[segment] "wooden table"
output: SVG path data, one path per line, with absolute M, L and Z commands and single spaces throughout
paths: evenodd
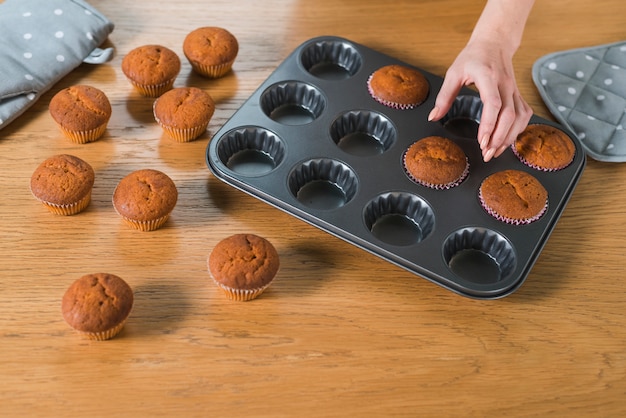
M 338 416 L 565 416 L 616 417 L 626 415 L 626 286 L 624 270 L 626 229 L 626 165 L 589 161 L 576 191 L 522 288 L 506 298 L 490 301 L 464 298 L 384 261 L 238 191 L 213 177 L 205 165 L 205 149 L 211 137 L 294 48 L 315 35 L 341 35 L 442 76 L 467 39 L 483 3 L 457 0 L 369 2 L 358 0 L 279 1 L 93 1 L 117 26 L 106 44 L 117 49 L 113 61 L 101 66 L 82 65 L 58 83 L 19 119 L 0 132 L 0 271 L 0 416 Z M 197 141 L 179 145 L 166 137 L 152 119 L 151 100 L 135 94 L 121 72 L 121 59 L 136 46 L 158 42 L 182 55 L 182 41 L 189 31 L 205 24 L 226 27 L 239 37 L 240 52 L 231 75 L 213 82 L 193 75 L 185 59 L 176 86 L 194 85 L 210 91 L 218 106 L 207 133 Z M 531 64 L 546 53 L 625 40 L 623 0 L 563 2 L 538 1 L 530 17 L 522 46 L 515 58 L 517 77 L 523 94 L 538 115 L 551 119 L 531 80 Z M 60 300 L 68 285 L 83 274 L 102 271 L 118 274 L 130 283 L 136 294 L 135 307 L 121 335 L 104 343 L 83 340 L 67 326 L 60 313 Z M 228 301 L 213 285 L 206 270 L 206 258 L 218 240 L 237 232 L 252 232 L 272 240 L 281 255 L 282 269 L 269 291 L 249 304 Z M 148 167 L 170 174 L 179 187 L 179 202 L 164 229 L 144 234 L 124 227 L 111 205 L 111 195 L 118 180 L 131 170 Z M 29 180 L 34 169 L 45 157 L 68 152 L 91 162 L 97 174 L 92 203 L 86 212 L 70 218 L 48 213 L 29 193 Z M 80 82 L 104 89 L 112 102 L 113 114 L 105 137 L 93 144 L 75 145 L 62 137 L 46 108 L 57 90 Z

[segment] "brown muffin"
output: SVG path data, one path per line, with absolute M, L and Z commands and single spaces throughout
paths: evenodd
M 428 95 L 429 91 L 429 84 L 423 74 L 417 70 L 412 68 L 400 65 L 388 65 L 380 68 L 370 75 L 367 82 L 368 90 L 373 99 L 386 106 L 398 109 L 410 109 L 415 107 L 424 102 Z
M 455 143 L 449 139 L 438 136 L 430 136 L 417 141 L 410 146 L 405 153 L 404 158 L 404 164 L 405 170 L 411 179 L 418 183 L 430 188 L 439 189 L 447 189 L 455 186 L 461 183 L 468 174 L 469 170 L 468 158 L 460 147 Z
M 279 257 L 277 251 L 269 241 L 253 234 L 235 234 L 219 242 L 212 251 L 208 259 L 208 268 L 213 279 L 220 289 L 232 300 L 245 301 L 251 300 L 259 296 L 272 282 L 279 268 Z
M 117 185 L 112 198 L 114 209 L 130 227 L 143 231 L 150 231 L 158 229 L 167 221 L 177 202 L 178 192 L 175 184 L 165 173 L 152 169 L 141 169 L 133 172 L 124 177 Z
M 203 90 L 193 87 L 174 88 L 163 94 L 154 102 L 153 111 L 155 119 L 157 122 L 170 137 L 180 142 L 186 142 L 191 141 L 197 138 L 205 132 L 209 122 L 213 115 L 215 110 L 215 105 L 211 96 Z
M 133 291 L 125 281 L 116 275 L 104 273 L 96 273 L 83 276 L 72 283 L 65 293 L 62 299 L 62 314 L 65 320 L 70 326 L 81 334 L 92 340 L 107 340 L 118 334 L 123 327 L 132 309 L 134 298 Z
M 132 84 L 142 94 L 149 97 L 157 97 L 172 88 L 176 78 L 180 71 L 181 63 L 177 54 L 171 50 L 161 45 L 144 45 L 130 51 L 122 60 L 122 71 Z
M 63 89 L 53 96 L 49 105 L 50 114 L 65 136 L 74 142 L 81 144 L 94 141 L 101 137 L 104 133 L 112 113 L 111 105 L 105 93 L 94 87 L 83 85 L 77 85 Z
M 504 222 L 517 225 L 528 224 L 537 220 L 545 213 L 548 203 L 548 192 L 536 178 L 527 172 L 516 170 L 504 170 L 493 174 L 486 178 L 482 183 L 479 190 L 479 198 L 486 211 L 497 219 Z
M 519 134 L 516 140 L 512 146 L 513 151 L 523 163 L 533 168 L 545 171 L 554 171 L 562 169 L 566 167 L 573 161 L 575 154 L 575 145 L 569 136 L 559 129 L 549 125 L 543 124 L 534 124 L 528 126 L 523 132 Z
M 89 205 L 93 186 L 95 178 L 94 171 L 88 163 L 77 157 L 65 154 L 60 154 L 49 158 L 44 161 L 36 168 L 31 177 L 30 185 L 31 193 L 51 212 L 62 215 L 73 215 L 82 211 Z
M 188 34 L 184 40 L 183 45 L 183 52 L 190 63 L 194 71 L 201 75 L 211 78 L 217 78 L 223 76 L 230 71 L 238 53 L 239 47 L 238 42 L 234 35 L 227 30 L 219 27 L 202 27 L 196 29 Z

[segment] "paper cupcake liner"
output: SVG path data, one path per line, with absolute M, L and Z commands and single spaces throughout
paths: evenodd
M 574 161 L 574 157 L 572 155 L 572 159 L 565 164 L 558 167 L 550 168 L 537 165 L 530 162 L 518 152 L 514 144 L 512 144 L 511 149 L 515 156 L 524 164 L 534 169 L 546 172 L 552 172 L 562 170 L 568 166 Z
M 503 216 L 499 214 L 486 204 L 483 197 L 481 189 L 479 191 L 479 198 L 481 205 L 487 213 L 496 219 L 502 222 L 514 225 L 526 225 L 536 221 L 542 217 L 547 210 L 548 206 L 548 200 L 538 214 L 530 218 L 520 219 L 515 219 Z
M 141 94 L 148 97 L 158 97 L 167 91 L 171 90 L 175 82 L 175 78 L 159 84 L 153 85 L 148 85 L 140 84 L 134 81 L 129 79 L 130 82 L 139 92 Z
M 38 199 L 47 209 L 53 213 L 60 215 L 69 216 L 77 214 L 81 212 L 87 208 L 90 202 L 91 198 L 91 191 L 89 191 L 87 195 L 77 202 L 70 204 L 61 205 L 45 201 Z
M 73 142 L 79 144 L 83 144 L 96 141 L 98 139 L 103 135 L 107 127 L 107 123 L 103 124 L 98 127 L 91 130 L 83 131 L 78 131 L 70 130 L 57 123 L 57 125 L 65 136 Z
M 202 75 L 209 78 L 218 78 L 223 76 L 227 74 L 231 70 L 234 60 L 221 64 L 215 65 L 206 65 L 199 63 L 190 61 L 193 70 Z
M 186 129 L 176 128 L 163 124 L 161 120 L 157 116 L 155 112 L 154 116 L 156 121 L 168 135 L 173 139 L 178 142 L 189 142 L 194 140 L 201 136 L 206 130 L 208 126 L 208 121 L 198 126 Z
M 185 129 L 177 129 L 162 125 L 161 126 L 166 133 L 173 139 L 178 142 L 190 142 L 196 139 L 202 135 L 206 130 L 208 124 L 204 125 L 193 128 Z
M 129 226 L 134 229 L 146 232 L 153 231 L 161 227 L 168 219 L 170 215 L 169 214 L 154 220 L 141 221 L 137 220 L 131 219 L 122 215 L 118 213 L 122 218 L 125 224 Z
M 248 301 L 252 300 L 256 298 L 264 292 L 271 283 L 271 281 L 262 287 L 255 289 L 237 289 L 230 287 L 218 282 L 211 274 L 211 277 L 220 290 L 231 300 L 240 301 Z
M 91 340 L 104 341 L 112 338 L 116 336 L 122 329 L 126 322 L 125 318 L 121 323 L 112 328 L 111 329 L 99 332 L 95 332 L 77 331 L 81 335 Z
M 406 169 L 406 165 L 404 161 L 406 157 L 406 151 L 403 158 L 405 172 L 410 179 L 415 182 L 426 187 L 438 190 L 445 190 L 450 189 L 457 186 L 463 182 L 469 173 L 469 161 L 466 156 L 466 164 L 464 169 L 460 176 L 455 180 L 451 182 L 443 184 L 436 184 L 427 182 L 422 180 L 415 177 Z
M 373 76 L 373 74 L 368 77 L 367 85 L 368 91 L 370 95 L 374 100 L 383 105 L 397 110 L 409 110 L 417 107 L 420 103 L 403 104 L 383 99 L 376 95 L 371 87 L 370 82 Z

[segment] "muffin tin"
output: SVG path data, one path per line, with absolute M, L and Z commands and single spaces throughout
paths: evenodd
M 585 155 L 578 140 L 562 126 L 534 115 L 530 122 L 557 126 L 568 134 L 577 146 L 574 161 L 564 169 L 553 172 L 535 170 L 521 163 L 510 149 L 497 159 L 484 164 L 476 138 L 482 107 L 480 99 L 473 90 L 463 89 L 445 119 L 428 123 L 427 118 L 443 79 L 420 69 L 431 85 L 429 96 L 423 104 L 411 110 L 395 110 L 375 102 L 367 92 L 367 79 L 373 71 L 387 64 L 410 65 L 344 38 L 324 36 L 308 40 L 294 50 L 213 137 L 206 150 L 206 164 L 218 179 L 323 230 L 458 294 L 479 299 L 495 299 L 513 293 L 525 280 L 564 209 L 584 169 Z M 484 177 L 504 169 L 523 169 L 535 176 L 549 192 L 549 208 L 537 222 L 520 226 L 506 224 L 491 217 L 479 204 L 478 189 Z M 470 173 L 460 185 L 446 190 L 435 190 L 416 184 L 405 173 L 402 162 L 403 153 L 415 141 L 430 135 L 445 136 L 460 145 L 469 159 Z

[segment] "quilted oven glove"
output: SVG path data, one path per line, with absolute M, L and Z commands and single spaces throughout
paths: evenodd
M 533 80 L 547 106 L 555 118 L 576 134 L 587 154 L 596 160 L 610 162 L 626 162 L 626 41 L 553 53 L 540 58 L 533 66 Z
M 113 52 L 112 48 L 98 49 L 115 27 L 105 16 L 84 1 L 78 0 L 6 0 L 0 3 L 0 130 L 21 114 L 59 80 L 83 62 L 96 64 L 108 61 L 111 57 Z

